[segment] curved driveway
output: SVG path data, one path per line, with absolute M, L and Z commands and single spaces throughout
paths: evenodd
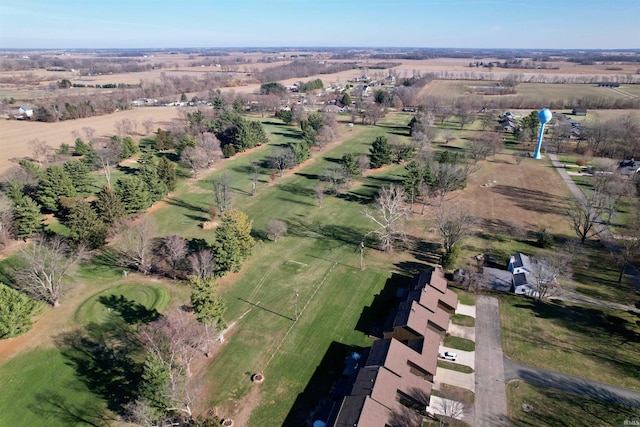
M 507 382 L 516 379 L 523 380 L 533 384 L 562 390 L 590 397 L 602 401 L 618 405 L 623 405 L 631 407 L 640 408 L 640 392 L 609 385 L 579 377 L 568 375 L 520 364 L 511 360 L 505 356 L 503 360 L 504 368 L 504 377 Z

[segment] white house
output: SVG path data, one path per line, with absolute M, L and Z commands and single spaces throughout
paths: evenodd
M 531 262 L 529 257 L 521 253 L 517 253 L 512 255 L 511 255 L 508 266 L 508 270 L 514 275 L 519 273 L 532 274 L 532 269 Z
M 512 274 L 512 282 L 511 291 L 519 295 L 537 296 L 536 286 L 531 275 L 533 271 L 531 261 L 529 257 L 521 253 L 517 253 L 510 256 L 508 265 L 508 269 Z
M 530 283 L 530 276 L 525 273 L 517 273 L 512 275 L 512 292 L 518 295 L 525 295 L 535 297 L 537 296 L 537 292 L 534 284 Z

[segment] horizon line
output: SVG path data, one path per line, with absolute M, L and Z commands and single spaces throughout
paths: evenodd
M 474 51 L 489 50 L 520 51 L 623 51 L 640 53 L 640 48 L 545 48 L 541 47 L 529 48 L 489 47 L 422 47 L 400 46 L 315 46 L 311 45 L 307 46 L 286 46 L 218 46 L 198 47 L 194 46 L 172 47 L 0 47 L 0 51 L 15 51 L 34 50 L 43 51 L 66 50 L 74 50 L 78 51 L 95 50 L 177 50 L 259 50 L 284 49 L 289 50 L 346 50 L 350 49 L 365 50 L 391 50 L 395 49 L 416 50 L 469 50 Z

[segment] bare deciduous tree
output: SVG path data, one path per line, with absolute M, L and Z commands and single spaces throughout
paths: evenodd
M 147 119 L 142 122 L 142 125 L 144 129 L 146 134 L 151 134 L 154 129 L 154 123 L 152 119 Z
M 557 294 L 560 290 L 560 285 L 557 278 L 561 276 L 569 276 L 571 271 L 571 264 L 572 254 L 568 251 L 562 249 L 555 252 L 553 256 L 545 257 L 540 257 L 533 260 L 532 271 L 531 275 L 538 300 Z
M 119 161 L 123 151 L 122 145 L 116 139 L 110 139 L 98 147 L 94 147 L 95 151 L 95 162 L 103 169 L 108 186 L 111 186 L 111 166 Z
M 320 149 L 326 146 L 334 140 L 336 134 L 334 128 L 330 127 L 325 124 L 325 125 L 320 128 L 317 132 L 316 137 L 316 144 Z
M 580 240 L 582 244 L 589 238 L 597 234 L 597 230 L 595 226 L 600 220 L 604 211 L 602 198 L 595 192 L 588 197 L 584 203 L 575 199 L 569 200 L 567 211 L 567 215 L 570 225 Z
M 406 235 L 403 227 L 410 210 L 405 201 L 406 197 L 403 188 L 393 185 L 382 187 L 375 200 L 373 209 L 365 208 L 363 211 L 363 215 L 374 223 L 378 228 L 371 231 L 379 240 L 381 244 L 381 248 L 386 252 L 391 252 L 399 241 L 406 242 Z
M 214 202 L 218 210 L 220 215 L 223 216 L 226 210 L 232 206 L 233 198 L 233 194 L 231 190 L 230 180 L 230 176 L 227 172 L 223 172 L 217 179 L 215 177 L 212 181 L 213 185 Z
M 187 244 L 184 238 L 176 234 L 173 234 L 163 239 L 161 249 L 163 255 L 173 270 L 176 270 L 187 254 Z
M 198 177 L 198 172 L 207 165 L 208 161 L 206 153 L 201 149 L 197 147 L 185 147 L 182 151 L 180 158 L 180 163 L 185 166 L 189 168 L 193 173 L 194 177 Z
M 206 345 L 207 336 L 204 325 L 200 324 L 192 314 L 179 309 L 173 309 L 155 321 L 140 327 L 140 337 L 147 346 L 161 357 L 168 356 L 182 368 L 184 368 L 188 376 L 191 376 L 190 365 L 195 358 L 200 355 L 204 356 Z M 168 350 L 169 354 L 161 353 Z
M 472 403 L 471 402 L 467 392 L 465 390 L 455 386 L 445 385 L 441 389 L 438 401 L 434 406 L 435 411 L 439 414 L 440 422 L 441 426 L 449 425 L 451 420 L 460 419 L 464 416 L 465 408 Z
M 150 256 L 152 247 L 152 242 L 156 234 L 156 226 L 153 220 L 148 217 L 142 217 L 141 219 L 131 224 L 122 237 L 119 245 L 123 260 L 128 266 L 132 266 L 142 273 L 147 274 L 150 272 L 151 268 Z
M 86 139 L 89 143 L 93 140 L 93 137 L 96 131 L 94 128 L 87 126 L 86 126 L 82 128 L 83 132 L 85 133 Z
M 438 233 L 442 240 L 443 247 L 448 255 L 453 253 L 455 246 L 459 244 L 462 240 L 472 234 L 472 228 L 475 223 L 475 218 L 460 206 L 452 205 L 443 205 L 436 214 L 435 219 L 435 223 Z
M 209 132 L 201 133 L 197 138 L 197 148 L 201 150 L 205 155 L 208 168 L 209 167 L 218 160 L 223 157 L 219 139 L 214 134 Z
M 192 415 L 192 406 L 195 394 L 188 381 L 191 375 L 190 366 L 197 357 L 205 354 L 209 339 L 205 326 L 199 323 L 192 314 L 178 309 L 174 309 L 153 322 L 141 326 L 138 333 L 138 337 L 151 356 L 150 360 L 157 365 L 154 369 L 162 369 L 165 374 L 165 385 L 159 390 L 152 390 L 155 395 L 159 394 L 168 406 L 164 410 L 168 412 L 182 412 L 188 416 Z
M 35 239 L 32 243 L 21 250 L 20 255 L 24 265 L 15 269 L 16 285 L 26 293 L 43 300 L 55 307 L 59 306 L 59 301 L 64 291 L 63 280 L 71 274 L 81 258 L 81 254 L 72 254 L 68 246 L 61 237 L 57 236 L 48 240 L 42 237 Z
M 28 142 L 32 152 L 34 160 L 36 160 L 40 166 L 47 163 L 49 156 L 54 150 L 53 148 L 44 141 L 40 141 L 39 139 L 33 139 Z
M 279 171 L 279 174 L 282 178 L 284 170 L 296 166 L 296 159 L 295 155 L 290 147 L 278 147 L 274 150 L 274 154 L 269 158 L 270 166 Z
M 460 165 L 455 165 L 447 163 L 433 163 L 431 167 L 431 172 L 433 177 L 433 181 L 431 186 L 434 194 L 439 197 L 440 205 L 441 207 L 444 202 L 446 195 L 451 192 L 458 189 L 463 188 L 470 171 L 467 167 Z
M 636 258 L 640 253 L 640 217 L 636 217 L 628 223 L 624 230 L 624 234 L 619 236 L 613 236 L 613 242 L 607 245 L 610 249 L 611 258 L 615 262 L 619 269 L 618 283 L 621 283 L 626 266 Z
M 204 249 L 197 252 L 192 253 L 187 257 L 187 261 L 189 262 L 191 274 L 195 276 L 200 279 L 205 279 L 210 277 L 213 273 L 215 266 L 215 261 L 214 256 L 211 250 L 207 249 Z
M 450 129 L 442 132 L 441 137 L 445 144 L 448 144 L 455 139 L 454 133 Z
M 320 183 L 315 187 L 315 191 L 316 201 L 317 201 L 319 206 L 321 207 L 324 199 L 325 193 L 325 189 L 324 184 Z
M 130 135 L 133 133 L 133 122 L 129 119 L 125 118 L 114 123 L 114 126 L 119 136 L 123 136 Z
M 326 166 L 323 170 L 321 178 L 322 181 L 327 183 L 327 190 L 336 195 L 340 193 L 343 187 L 351 178 L 351 174 L 345 165 L 332 165 Z
M 275 242 L 277 242 L 278 238 L 287 233 L 287 224 L 280 220 L 271 220 L 267 226 L 266 233 L 269 238 Z
M 370 169 L 370 161 L 369 156 L 365 154 L 362 154 L 358 156 L 357 161 L 357 165 L 361 172 L 362 173 Z
M 251 161 L 252 171 L 252 196 L 255 196 L 257 193 L 257 185 L 259 176 L 260 166 L 258 162 L 256 161 Z

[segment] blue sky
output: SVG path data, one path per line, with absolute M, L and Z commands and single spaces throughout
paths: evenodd
M 0 48 L 127 48 L 236 47 L 319 46 L 399 47 L 522 48 L 554 48 L 601 49 L 640 48 L 640 0 L 540 0 L 534 1 L 428 0 L 171 0 L 0 0 Z

